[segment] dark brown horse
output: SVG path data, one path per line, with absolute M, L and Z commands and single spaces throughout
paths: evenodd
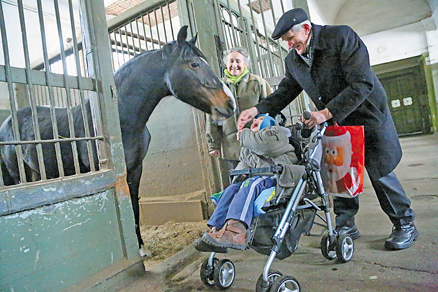
M 143 243 L 140 233 L 139 222 L 139 200 L 138 193 L 143 160 L 146 155 L 150 141 L 150 135 L 146 124 L 155 107 L 163 97 L 171 95 L 192 106 L 212 115 L 215 120 L 228 118 L 232 116 L 235 109 L 235 101 L 230 91 L 218 78 L 208 65 L 202 52 L 195 47 L 196 37 L 186 42 L 187 32 L 187 25 L 180 29 L 176 41 L 168 43 L 158 50 L 149 51 L 139 55 L 127 62 L 113 75 L 118 93 L 118 105 L 121 131 L 127 170 L 127 180 L 131 196 L 139 245 L 141 250 Z M 5 185 L 15 184 L 19 183 L 20 177 L 18 172 L 15 145 L 0 146 L 1 155 L 0 160 Z M 34 139 L 34 134 L 30 108 L 22 108 L 17 113 L 20 135 L 22 141 Z M 39 176 L 39 167 L 35 145 L 23 145 L 25 170 L 28 178 Z M 49 178 L 59 177 L 54 144 L 43 143 L 43 148 L 45 169 Z M 49 107 L 37 107 L 41 136 L 43 140 L 54 139 Z M 72 154 L 71 142 L 60 143 L 65 175 L 71 175 L 75 173 Z M 58 108 L 56 113 L 59 136 L 70 138 L 66 109 Z M 81 173 L 90 171 L 90 166 L 86 142 L 80 141 L 77 145 Z M 84 137 L 84 125 L 80 106 L 72 108 L 75 126 L 75 137 Z M 8 118 L 0 128 L 0 141 L 14 141 L 11 118 Z M 90 108 L 87 99 L 86 107 L 89 119 L 90 132 L 93 133 Z M 97 156 L 93 147 L 95 164 L 98 165 Z

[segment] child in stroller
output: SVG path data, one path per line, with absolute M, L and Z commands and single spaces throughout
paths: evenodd
M 273 175 L 258 175 L 248 178 L 245 173 L 231 185 L 225 189 L 218 201 L 217 206 L 207 224 L 211 227 L 211 231 L 203 235 L 202 240 L 208 245 L 218 248 L 231 248 L 243 250 L 246 247 L 245 234 L 253 219 L 254 201 L 263 190 L 270 188 L 278 184 L 282 186 L 295 184 L 304 172 L 304 166 L 294 166 L 298 160 L 295 154 L 294 148 L 289 142 L 290 130 L 286 128 L 275 125 L 275 120 L 267 114 L 260 115 L 254 119 L 250 129 L 246 128 L 240 133 L 238 133 L 242 148 L 240 155 L 240 162 L 235 170 L 266 167 L 272 165 L 282 165 L 293 170 L 291 174 L 286 175 L 286 172 L 280 175 L 277 183 L 277 178 Z M 247 179 L 242 182 L 242 177 Z
M 252 248 L 258 252 L 269 256 L 263 271 L 256 284 L 256 292 L 265 291 L 300 291 L 299 283 L 295 278 L 270 269 L 275 258 L 283 259 L 289 256 L 295 251 L 299 239 L 301 235 L 309 232 L 313 224 L 313 219 L 317 216 L 326 223 L 327 230 L 321 240 L 321 251 L 324 257 L 331 260 L 336 259 L 340 262 L 346 262 L 351 259 L 354 251 L 353 240 L 346 234 L 338 235 L 332 225 L 328 197 L 323 188 L 320 171 L 320 165 L 322 149 L 320 142 L 326 128 L 326 124 L 314 128 L 306 138 L 300 137 L 301 142 L 304 146 L 302 158 L 297 165 L 269 163 L 267 167 L 234 170 L 231 175 L 258 176 L 278 177 L 277 184 L 274 197 L 268 201 L 269 205 L 262 208 L 267 213 L 257 217 L 248 223 L 244 217 L 234 218 L 225 218 L 234 223 L 241 218 L 242 226 L 235 228 L 234 224 L 224 223 L 224 227 L 219 232 L 213 228 L 211 232 L 204 235 L 202 240 L 197 240 L 195 247 L 198 251 L 212 252 L 201 266 L 200 275 L 204 284 L 224 289 L 230 287 L 234 280 L 235 274 L 234 264 L 228 259 L 218 260 L 214 254 L 228 252 L 228 247 L 241 249 Z M 286 184 L 280 185 L 282 175 L 291 177 Z M 297 167 L 303 170 L 297 178 Z M 325 212 L 325 217 L 320 216 L 317 211 Z M 305 136 L 299 134 L 305 131 L 297 130 L 297 136 Z M 254 195 L 251 200 L 249 204 L 253 204 Z M 241 145 L 246 137 L 242 136 Z M 274 125 L 269 128 L 281 128 Z

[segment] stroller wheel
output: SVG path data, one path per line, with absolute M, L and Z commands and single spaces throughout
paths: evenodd
M 214 272 L 214 267 L 217 263 L 219 260 L 216 258 L 214 258 L 213 261 L 213 266 L 209 267 L 208 264 L 208 259 L 205 260 L 201 266 L 200 271 L 200 277 L 203 283 L 207 286 L 211 287 L 215 285 L 214 280 L 213 274 Z
M 337 253 L 334 244 L 330 244 L 330 237 L 328 232 L 329 231 L 325 232 L 321 240 L 321 246 L 320 246 L 322 254 L 326 259 L 333 260 L 337 258 Z
M 336 244 L 336 253 L 338 261 L 342 263 L 348 262 L 352 257 L 354 252 L 354 245 L 353 240 L 349 235 L 345 234 L 342 234 L 338 236 Z
M 231 261 L 227 259 L 225 259 L 218 261 L 215 265 L 213 275 L 215 285 L 221 290 L 223 290 L 229 288 L 232 284 L 234 280 L 235 276 L 235 269 L 234 265 Z
M 270 270 L 268 273 L 268 283 L 265 283 L 263 279 L 263 274 L 261 274 L 257 281 L 256 288 L 256 292 L 268 292 L 272 285 L 272 283 L 283 275 L 281 272 L 274 270 Z
M 298 292 L 300 291 L 300 287 L 299 283 L 294 277 L 290 276 L 284 275 L 273 282 L 271 289 L 268 291 L 273 292 L 284 292 L 282 291 Z

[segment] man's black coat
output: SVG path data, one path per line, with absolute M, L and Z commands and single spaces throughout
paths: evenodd
M 274 116 L 285 107 L 304 90 L 320 110 L 327 108 L 333 116 L 332 122 L 337 122 L 338 125 L 363 125 L 365 130 L 365 165 L 371 180 L 376 180 L 392 171 L 400 161 L 402 153 L 395 127 L 387 105 L 387 99 L 385 91 L 370 66 L 367 48 L 357 34 L 349 26 L 323 26 L 312 24 L 314 55 L 312 66 L 308 66 L 296 52 L 293 48 L 285 59 L 286 69 L 286 75 L 279 85 L 278 89 L 256 106 L 261 113 L 269 113 Z

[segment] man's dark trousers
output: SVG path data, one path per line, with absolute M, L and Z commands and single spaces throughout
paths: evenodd
M 399 226 L 414 222 L 415 214 L 411 207 L 411 203 L 399 181 L 395 174 L 392 172 L 375 181 L 371 181 L 373 187 L 375 191 L 382 209 L 387 214 L 394 226 Z M 354 224 L 353 217 L 357 214 L 359 207 L 359 197 L 351 198 L 334 197 L 334 212 L 336 215 L 336 226 L 350 226 Z

